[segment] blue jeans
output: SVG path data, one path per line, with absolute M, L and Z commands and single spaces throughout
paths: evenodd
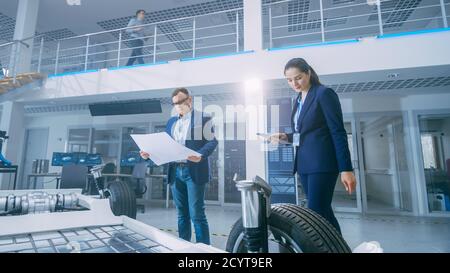
M 126 66 L 130 66 L 134 64 L 135 60 L 136 61 L 140 64 L 144 64 L 144 60 L 142 54 L 143 56 L 143 51 L 144 41 L 140 39 L 130 40 L 130 44 L 133 49 L 130 57 L 126 65 Z
M 314 173 L 312 174 L 300 174 L 300 180 L 304 191 L 307 197 L 308 203 L 308 208 L 316 212 L 323 217 L 337 229 L 340 234 L 341 230 L 338 222 L 333 212 L 331 205 L 334 191 L 337 179 L 339 174 L 337 173 Z
M 209 228 L 205 212 L 204 198 L 205 192 L 205 184 L 195 184 L 189 173 L 189 169 L 186 167 L 177 167 L 175 170 L 176 174 L 173 176 L 175 181 L 171 181 L 171 186 L 174 202 L 177 209 L 178 221 L 178 227 L 179 237 L 187 241 L 191 241 L 191 219 L 194 226 L 196 238 L 196 242 L 199 243 L 210 244 Z

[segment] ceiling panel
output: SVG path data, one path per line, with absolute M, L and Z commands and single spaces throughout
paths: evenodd
M 0 12 L 0 40 L 2 40 L 9 41 L 13 39 L 14 32 L 15 26 L 15 19 L 12 18 Z

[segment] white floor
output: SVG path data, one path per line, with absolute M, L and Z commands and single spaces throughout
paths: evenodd
M 336 215 L 341 226 L 344 238 L 352 249 L 365 241 L 378 241 L 385 252 L 415 252 L 450 253 L 450 218 L 429 218 L 390 216 L 361 216 L 360 214 L 342 213 L 337 213 Z M 210 227 L 211 239 L 212 245 L 221 249 L 225 249 L 228 234 L 232 225 L 241 215 L 240 207 L 231 207 L 207 206 L 207 215 Z M 167 209 L 159 205 L 148 205 L 144 214 L 138 213 L 138 220 L 172 233 L 177 235 L 177 221 L 176 212 L 173 207 Z

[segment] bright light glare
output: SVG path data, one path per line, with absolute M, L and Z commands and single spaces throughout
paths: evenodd
M 245 82 L 245 91 L 247 94 L 251 93 L 253 94 L 262 92 L 262 82 L 261 80 L 257 78 L 253 78 L 246 81 Z

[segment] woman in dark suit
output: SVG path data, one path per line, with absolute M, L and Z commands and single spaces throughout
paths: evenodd
M 284 140 L 293 144 L 296 151 L 296 155 L 294 167 L 294 174 L 298 174 L 308 200 L 308 207 L 325 218 L 340 232 L 340 226 L 334 215 L 331 204 L 337 178 L 341 173 L 341 181 L 349 194 L 355 190 L 356 182 L 353 172 L 341 107 L 337 94 L 333 90 L 322 85 L 314 69 L 302 58 L 296 58 L 289 61 L 285 67 L 284 74 L 290 86 L 298 95 L 294 105 L 291 121 L 293 134 L 279 133 L 271 135 L 270 142 L 277 143 Z

